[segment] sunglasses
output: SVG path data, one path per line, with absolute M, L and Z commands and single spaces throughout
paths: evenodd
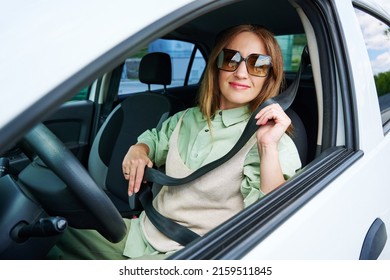
M 267 55 L 259 54 L 251 54 L 245 58 L 242 57 L 239 51 L 228 49 L 223 49 L 218 56 L 217 65 L 218 69 L 225 71 L 232 72 L 236 71 L 242 61 L 245 61 L 246 67 L 249 74 L 253 76 L 261 77 L 265 77 L 268 75 L 269 71 L 272 66 L 271 57 Z

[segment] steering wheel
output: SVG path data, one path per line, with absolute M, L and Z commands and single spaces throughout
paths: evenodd
M 24 136 L 23 141 L 29 149 L 36 153 L 39 157 L 67 186 L 75 196 L 79 199 L 81 203 L 96 221 L 96 230 L 108 240 L 114 243 L 121 241 L 126 234 L 126 226 L 119 212 L 112 202 L 103 190 L 99 188 L 88 172 L 76 157 L 44 124 L 39 124 Z

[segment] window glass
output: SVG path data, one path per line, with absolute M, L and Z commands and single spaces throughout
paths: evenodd
M 129 58 L 125 62 L 119 88 L 119 95 L 123 95 L 145 91 L 149 88 L 147 85 L 140 82 L 138 78 L 138 70 L 141 59 L 145 54 L 153 52 L 162 52 L 167 53 L 171 56 L 172 70 L 172 83 L 166 87 L 174 87 L 197 84 L 200 80 L 206 65 L 204 57 L 194 44 L 176 40 L 172 40 L 158 39 L 141 50 L 135 55 Z M 162 89 L 164 86 L 156 85 L 152 85 L 150 90 Z M 196 51 L 194 58 L 192 59 L 194 51 Z
M 77 93 L 70 101 L 87 100 L 87 99 L 89 95 L 89 87 L 86 87 L 84 88 Z
M 281 48 L 284 62 L 284 70 L 287 72 L 297 72 L 299 67 L 302 52 L 307 42 L 306 36 L 303 34 L 294 34 L 290 35 L 275 36 Z
M 379 103 L 382 113 L 383 123 L 387 122 L 390 118 L 390 117 L 383 117 L 389 114 L 388 113 L 390 108 L 390 30 L 389 26 L 369 14 L 355 8 L 356 13 L 365 41 L 370 60 L 376 86 Z
M 191 69 L 188 82 L 189 85 L 199 83 L 202 75 L 205 69 L 206 65 L 205 59 L 199 50 L 197 50 L 195 56 Z

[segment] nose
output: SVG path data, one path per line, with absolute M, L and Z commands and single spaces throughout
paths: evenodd
M 247 70 L 246 64 L 244 60 L 242 61 L 241 61 L 237 69 L 235 70 L 234 75 L 239 78 L 247 78 L 249 74 Z

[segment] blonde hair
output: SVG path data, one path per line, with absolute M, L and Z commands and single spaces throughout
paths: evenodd
M 200 86 L 199 98 L 198 102 L 201 111 L 208 121 L 210 123 L 212 117 L 215 113 L 220 103 L 220 99 L 218 79 L 219 71 L 217 67 L 217 59 L 218 55 L 229 43 L 237 34 L 244 32 L 251 32 L 257 35 L 264 43 L 267 51 L 267 55 L 271 56 L 272 66 L 262 89 L 254 100 L 249 103 L 249 108 L 252 112 L 262 103 L 267 99 L 276 96 L 279 92 L 284 81 L 283 60 L 281 49 L 273 34 L 267 29 L 261 26 L 248 24 L 231 27 L 218 36 L 214 47 L 209 57 L 208 63 L 206 67 L 204 78 Z

